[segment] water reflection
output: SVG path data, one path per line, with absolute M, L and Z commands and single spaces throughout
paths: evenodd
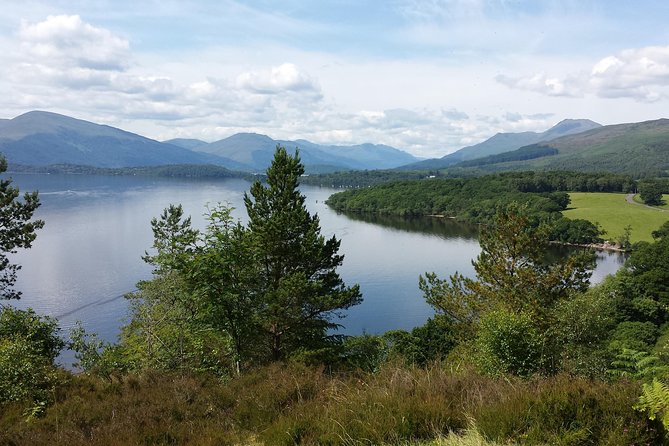
M 436 235 L 444 239 L 455 239 L 476 240 L 478 236 L 478 226 L 459 222 L 452 219 L 433 217 L 404 217 L 392 215 L 382 215 L 351 213 L 345 212 L 341 214 L 354 221 L 361 221 L 388 228 L 409 232 Z

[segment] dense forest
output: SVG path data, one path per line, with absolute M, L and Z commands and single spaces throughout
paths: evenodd
M 522 172 L 496 174 L 480 177 L 454 179 L 430 178 L 418 181 L 407 181 L 382 184 L 369 188 L 348 190 L 332 195 L 326 203 L 334 209 L 341 212 L 364 214 L 384 214 L 404 216 L 426 216 L 435 215 L 448 217 L 471 223 L 489 223 L 499 208 L 514 203 L 522 203 L 533 216 L 533 225 L 543 222 L 551 222 L 555 231 L 550 237 L 556 241 L 579 244 L 600 242 L 602 234 L 596 226 L 584 220 L 567 220 L 560 214 L 569 205 L 568 191 L 599 192 L 628 192 L 634 190 L 636 184 L 629 176 L 614 174 L 596 174 L 565 172 Z
M 79 327 L 66 337 L 51 318 L 3 304 L 0 313 L 0 444 L 318 444 L 341 445 L 370 444 L 420 445 L 575 444 L 601 445 L 666 444 L 669 407 L 669 223 L 654 232 L 655 242 L 638 244 L 623 269 L 600 285 L 589 286 L 593 258 L 587 250 L 556 258 L 547 255 L 554 219 L 535 224 L 537 213 L 566 207 L 560 183 L 569 176 L 497 175 L 482 181 L 446 180 L 397 183 L 386 190 L 401 195 L 402 187 L 454 190 L 485 200 L 485 186 L 510 197 L 491 209 L 479 236 L 482 251 L 474 262 L 475 276 L 440 277 L 428 271 L 416 281 L 435 314 L 425 324 L 410 331 L 348 337 L 335 334 L 342 311 L 362 301 L 358 286 L 344 284 L 336 271 L 345 259 L 338 253 L 340 240 L 321 236 L 318 216 L 307 212 L 298 184 L 304 171 L 299 159 L 278 148 L 265 183 L 255 182 L 244 199 L 250 221 L 244 225 L 231 219 L 229 209 L 221 205 L 210 208 L 205 231 L 194 230 L 179 205 L 171 206 L 151 222 L 155 241 L 143 259 L 154 267 L 153 279 L 139 283 L 137 291 L 128 295 L 131 313 L 117 343 L 106 343 Z M 30 245 L 43 223 L 31 217 L 39 204 L 36 194 L 20 195 L 8 180 L 0 183 L 6 225 L 1 229 L 4 300 L 19 298 L 13 287 L 17 265 L 11 265 L 5 254 Z M 74 374 L 56 366 L 56 357 L 65 346 L 75 351 L 81 373 Z M 601 177 L 597 187 L 628 188 L 624 177 Z

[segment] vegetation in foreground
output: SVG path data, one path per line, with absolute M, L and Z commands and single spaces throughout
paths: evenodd
M 80 329 L 71 334 L 70 342 L 85 373 L 76 376 L 55 367 L 53 359 L 64 343 L 53 320 L 4 305 L 0 324 L 0 442 L 7 444 L 410 444 L 459 437 L 505 444 L 621 445 L 666 443 L 669 424 L 669 310 L 669 223 L 653 232 L 654 243 L 639 243 L 623 270 L 599 286 L 588 288 L 592 257 L 585 251 L 553 260 L 546 255 L 551 222 L 538 222 L 527 204 L 503 203 L 480 235 L 481 253 L 474 263 L 476 277 L 441 278 L 427 272 L 418 284 L 437 314 L 422 327 L 375 336 L 342 337 L 331 334 L 339 311 L 361 301 L 357 286 L 346 287 L 335 271 L 342 261 L 337 238 L 323 239 L 316 216 L 309 215 L 296 185 L 302 171 L 299 159 L 279 148 L 268 174 L 268 184 L 255 183 L 244 200 L 251 220 L 244 226 L 229 219 L 229 209 L 220 205 L 209 210 L 209 227 L 202 233 L 191 228 L 179 206 L 172 206 L 153 222 L 154 248 L 144 259 L 154 266 L 154 279 L 138 284 L 139 291 L 131 295 L 131 318 L 117 344 L 107 345 Z M 29 211 L 19 227 L 33 237 Z
M 271 445 L 317 444 L 338 445 L 388 444 L 393 445 L 419 444 L 454 435 L 499 444 L 598 444 L 605 445 L 662 444 L 660 425 L 631 408 L 638 398 L 640 385 L 627 381 L 608 383 L 566 376 L 525 380 L 484 377 L 469 369 L 450 371 L 444 362 L 421 368 L 399 365 L 386 365 L 374 373 L 327 374 L 319 367 L 274 364 L 255 369 L 225 383 L 202 375 L 147 372 L 119 376 L 109 380 L 85 376 L 70 377 L 56 389 L 56 401 L 41 417 L 26 422 L 20 405 L 5 406 L 0 419 L 0 443 L 20 445 L 110 445 L 114 444 Z

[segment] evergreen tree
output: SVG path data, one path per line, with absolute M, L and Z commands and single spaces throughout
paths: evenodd
M 31 220 L 35 211 L 39 205 L 38 192 L 25 193 L 22 202 L 18 200 L 19 190 L 11 185 L 11 179 L 2 179 L 0 183 L 0 299 L 19 299 L 21 293 L 13 289 L 17 272 L 21 267 L 10 262 L 6 254 L 14 254 L 17 248 L 29 248 L 36 237 L 35 231 L 43 227 L 44 222 L 40 220 Z M 7 164 L 5 159 L 0 157 L 0 173 L 6 172 Z
M 298 189 L 299 177 L 305 172 L 298 153 L 290 157 L 285 148 L 277 146 L 273 161 L 267 172 L 267 186 L 258 181 L 253 184 L 249 194 L 245 194 L 244 200 L 249 217 L 248 230 L 251 241 L 251 251 L 256 265 L 255 292 L 259 307 L 257 319 L 260 328 L 264 334 L 271 359 L 276 360 L 284 358 L 300 348 L 318 348 L 328 339 L 327 331 L 338 326 L 332 319 L 342 315 L 337 312 L 362 302 L 358 286 L 346 287 L 335 269 L 342 264 L 343 256 L 337 254 L 341 243 L 334 236 L 327 240 L 321 235 L 318 215 L 309 215 L 305 205 L 305 198 Z

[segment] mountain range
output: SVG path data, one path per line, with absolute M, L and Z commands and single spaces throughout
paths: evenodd
M 602 126 L 577 134 L 565 136 L 523 147 L 516 150 L 460 163 L 456 167 L 474 167 L 482 171 L 540 170 L 602 171 L 624 173 L 637 177 L 664 176 L 669 172 L 669 119 L 659 119 L 642 122 Z
M 583 119 L 565 119 L 549 129 L 543 132 L 498 133 L 481 143 L 463 148 L 441 158 L 424 160 L 413 164 L 402 166 L 402 169 L 411 170 L 440 169 L 455 165 L 461 162 L 512 151 L 521 147 L 545 141 L 549 141 L 563 136 L 580 133 L 602 126 L 594 121 Z
M 290 150 L 298 148 L 307 173 L 320 173 L 353 170 L 400 169 L 406 170 L 467 169 L 475 172 L 492 172 L 508 170 L 554 170 L 605 171 L 625 173 L 635 176 L 664 175 L 669 172 L 669 119 L 603 126 L 586 119 L 566 119 L 544 132 L 499 133 L 481 143 L 464 148 L 438 159 L 419 161 L 416 157 L 390 146 L 370 144 L 348 146 L 322 145 L 303 140 L 275 140 L 265 135 L 250 133 L 239 133 L 211 143 L 195 139 L 177 139 L 161 142 L 119 129 L 44 111 L 32 111 L 11 119 L 0 119 L 0 153 L 6 157 L 11 165 L 43 166 L 68 164 L 103 168 L 209 164 L 247 172 L 262 172 L 271 161 L 276 145 L 280 144 Z
M 0 120 L 0 151 L 11 164 L 42 166 L 57 164 L 69 164 L 99 167 L 129 167 L 176 164 L 212 164 L 243 171 L 262 171 L 270 164 L 276 145 L 280 144 L 291 150 L 299 147 L 301 157 L 307 172 L 325 172 L 356 169 L 383 169 L 392 168 L 417 161 L 416 157 L 397 149 L 388 146 L 369 144 L 350 146 L 319 145 L 305 140 L 291 141 L 274 140 L 264 135 L 241 133 L 212 143 L 191 139 L 177 139 L 161 142 L 116 128 L 89 122 L 50 112 L 32 111 L 11 119 Z

